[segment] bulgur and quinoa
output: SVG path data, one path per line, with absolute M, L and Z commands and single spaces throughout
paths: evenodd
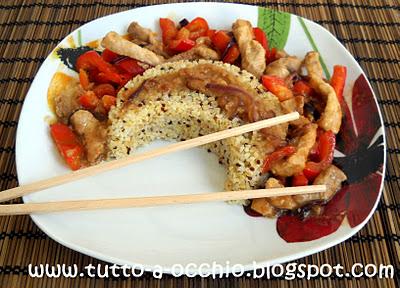
M 235 66 L 220 62 L 212 62 L 206 60 L 184 61 L 162 64 L 146 71 L 143 75 L 136 77 L 126 85 L 119 93 L 116 107 L 110 111 L 109 117 L 110 121 L 108 146 L 109 150 L 109 158 L 120 158 L 134 152 L 137 148 L 157 139 L 174 140 L 178 141 L 192 138 L 239 126 L 245 122 L 237 116 L 230 120 L 222 109 L 218 106 L 217 99 L 208 95 L 188 89 L 163 93 L 157 93 L 155 98 L 141 100 L 134 97 L 127 106 L 125 94 L 132 90 L 136 90 L 143 82 L 160 75 L 171 74 L 181 69 L 188 68 L 193 68 L 200 65 L 213 65 L 225 69 L 257 91 L 257 96 L 272 106 L 272 101 L 276 111 L 280 112 L 279 102 L 274 95 L 264 90 L 256 78 L 251 74 Z M 265 154 L 263 146 L 265 141 L 258 131 L 230 138 L 204 146 L 216 154 L 221 162 L 227 167 L 227 180 L 225 186 L 226 191 L 235 190 L 253 189 L 260 186 L 262 163 Z

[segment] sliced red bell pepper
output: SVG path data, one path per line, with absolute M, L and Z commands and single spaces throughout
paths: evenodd
M 182 27 L 178 32 L 175 38 L 176 39 L 178 40 L 183 39 L 189 39 L 190 35 L 190 31 L 185 27 Z
M 90 84 L 89 77 L 87 73 L 84 69 L 80 69 L 79 72 L 79 77 L 80 83 L 83 89 L 86 90 L 88 89 Z
M 122 79 L 123 79 L 123 80 L 122 84 L 118 86 L 117 91 L 118 91 L 129 81 L 133 78 L 132 74 L 128 73 L 125 72 L 125 73 L 120 74 Z
M 282 78 L 276 76 L 272 76 L 264 75 L 264 77 L 266 82 L 271 82 L 276 85 L 285 86 L 286 86 L 285 80 Z
M 304 186 L 308 185 L 308 180 L 303 173 L 301 173 L 294 175 L 292 178 L 292 183 L 291 181 L 292 186 Z
M 235 43 L 229 48 L 225 55 L 223 59 L 223 62 L 232 64 L 233 63 L 239 58 L 240 54 L 239 48 L 237 44 Z
M 190 31 L 190 34 L 189 39 L 194 40 L 195 40 L 200 37 L 208 35 L 207 34 L 208 29 L 209 31 L 209 27 L 207 22 L 204 18 L 198 17 L 194 19 L 189 23 L 189 24 L 184 27 L 185 28 Z
M 307 162 L 304 169 L 303 168 L 303 173 L 308 180 L 310 181 L 314 181 L 315 178 L 320 174 L 321 170 L 321 165 L 318 164 L 320 163 L 310 161 L 308 162 Z
M 276 60 L 277 49 L 275 47 L 271 48 L 268 52 L 267 50 L 266 57 L 266 64 L 268 64 Z
M 140 66 L 137 60 L 127 57 L 126 57 L 122 59 L 116 62 L 115 62 L 114 66 L 118 68 L 122 72 L 130 74 L 130 78 L 134 77 L 138 75 L 140 75 L 146 70 L 141 66 Z
M 309 153 L 308 158 L 311 161 L 317 162 L 320 161 L 319 150 L 319 144 L 317 140 L 312 147 Z M 317 139 L 319 139 L 319 135 L 323 133 L 324 132 L 320 133 L 319 131 L 323 131 L 322 129 L 318 129 L 317 135 Z
M 295 153 L 296 149 L 295 147 L 289 145 L 284 147 L 283 147 L 276 150 L 267 156 L 264 160 L 263 168 L 262 169 L 262 173 L 264 173 L 268 172 L 271 168 L 273 164 L 282 159 Z
M 212 39 L 216 32 L 216 30 L 214 29 L 209 29 L 207 32 L 206 36 L 210 38 L 211 39 Z
M 196 45 L 195 41 L 188 39 L 183 39 L 179 40 L 171 40 L 169 45 L 168 47 L 172 50 L 178 52 L 183 52 L 187 51 L 191 49 Z
M 110 111 L 111 108 L 116 105 L 116 97 L 109 95 L 104 95 L 102 98 L 102 102 L 103 106 L 107 112 Z
M 334 133 L 331 131 L 326 131 L 319 136 L 319 157 L 321 162 L 325 162 L 326 167 L 327 166 L 332 163 L 333 159 L 334 150 L 336 142 L 336 138 Z
M 313 91 L 313 90 L 305 81 L 299 80 L 293 85 L 293 89 L 292 90 L 295 95 L 299 95 L 308 96 L 312 95 Z
M 293 92 L 285 85 L 284 80 L 278 77 L 274 76 L 271 76 L 265 75 L 263 76 L 262 77 L 262 82 L 265 88 L 270 91 L 275 95 L 277 96 L 280 101 L 283 101 L 289 99 L 293 97 Z
M 176 37 L 176 35 L 178 32 L 178 30 L 175 24 L 171 19 L 167 18 L 160 18 L 159 22 L 162 33 L 162 37 L 164 45 L 167 46 L 168 46 L 169 42 Z
M 121 56 L 108 49 L 104 49 L 101 55 L 101 56 L 105 61 L 110 63 L 119 57 Z
M 222 55 L 225 51 L 229 43 L 231 42 L 232 38 L 233 37 L 229 36 L 227 32 L 220 30 L 216 32 L 212 38 L 212 42 L 213 44 Z
M 116 91 L 114 87 L 110 84 L 106 83 L 107 84 L 100 84 L 94 87 L 92 91 L 93 91 L 98 98 L 102 98 L 102 96 L 107 95 L 115 96 L 116 95 Z
M 100 83 L 98 84 L 104 83 L 108 83 L 110 82 L 108 78 L 106 77 L 104 73 L 100 72 L 96 72 L 92 73 L 90 71 L 90 78 L 92 78 L 95 83 Z
M 269 50 L 268 40 L 265 33 L 261 28 L 257 27 L 256 27 L 254 28 L 253 29 L 253 33 L 256 41 L 260 43 L 262 45 L 266 52 L 266 54 Z
M 79 141 L 78 137 L 74 133 L 67 125 L 60 123 L 57 123 L 50 125 L 50 132 L 53 139 L 57 147 L 60 154 L 61 154 L 65 161 L 72 170 L 76 170 L 80 168 L 82 164 L 83 147 Z
M 89 70 L 93 69 L 97 69 L 100 71 L 105 72 L 103 71 L 113 70 L 112 66 L 111 64 L 106 62 L 96 51 L 92 50 L 90 50 L 79 56 L 76 62 L 76 68 L 79 72 L 80 69 Z
M 115 67 L 114 67 L 109 63 L 104 60 L 96 51 L 93 50 L 86 52 L 77 58 L 76 64 L 76 68 L 78 72 L 81 69 L 87 70 L 96 69 L 100 72 L 104 73 L 104 77 L 110 81 L 118 84 L 122 83 L 122 80 Z
M 343 92 L 346 80 L 347 72 L 347 68 L 344 66 L 339 65 L 335 65 L 332 77 L 330 81 L 331 86 L 333 87 L 336 93 L 338 99 L 341 104 L 343 101 Z
M 310 161 L 306 163 L 305 169 L 303 171 L 304 175 L 311 181 L 312 181 L 318 176 L 320 172 L 328 167 L 332 163 L 333 159 L 334 150 L 336 142 L 335 134 L 331 131 L 327 131 L 320 134 L 318 138 L 318 154 L 319 162 Z
M 85 109 L 94 110 L 97 106 L 99 102 L 99 100 L 95 93 L 92 91 L 85 91 L 79 98 L 79 102 Z

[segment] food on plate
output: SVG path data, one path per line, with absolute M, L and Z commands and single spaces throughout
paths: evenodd
M 235 38 L 237 42 L 241 56 L 241 67 L 254 75 L 258 78 L 262 75 L 266 67 L 266 57 L 265 59 L 266 52 L 265 48 L 255 39 L 252 26 L 250 22 L 242 19 L 238 19 L 232 26 L 232 31 Z
M 106 33 L 99 46 L 81 49 L 75 60 L 70 62 L 75 73 L 75 77 L 58 72 L 54 75 L 48 91 L 48 99 L 57 119 L 49 128 L 58 150 L 69 167 L 74 170 L 135 153 L 135 149 L 157 139 L 184 140 L 296 111 L 302 116 L 298 120 L 204 145 L 208 151 L 215 153 L 227 170 L 226 190 L 236 190 L 320 184 L 326 184 L 328 189 L 325 193 L 263 198 L 251 200 L 236 201 L 259 215 L 273 217 L 286 212 L 296 213 L 304 207 L 314 206 L 313 213 L 318 214 L 339 189 L 347 177 L 333 162 L 336 135 L 341 128 L 343 92 L 346 75 L 346 67 L 336 66 L 330 83 L 325 79 L 317 51 L 310 52 L 302 59 L 270 46 L 266 35 L 262 29 L 255 27 L 247 20 L 239 19 L 233 23 L 231 31 L 212 29 L 204 18 L 198 17 L 190 21 L 184 19 L 177 24 L 169 18 L 159 18 L 161 35 L 133 21 L 129 26 L 125 36 L 112 31 Z
M 179 140 L 188 139 L 238 126 L 247 122 L 252 122 L 265 118 L 281 115 L 282 111 L 279 102 L 274 95 L 266 91 L 253 75 L 230 64 L 201 60 L 199 61 L 183 61 L 164 64 L 148 70 L 141 76 L 137 76 L 122 88 L 118 96 L 117 107 L 110 112 L 109 140 L 108 144 L 110 156 L 118 158 L 126 156 L 138 147 L 156 139 L 172 139 Z M 260 185 L 262 162 L 266 147 L 272 151 L 286 138 L 287 123 L 257 132 L 234 137 L 207 145 L 207 149 L 217 154 L 221 162 L 227 166 L 227 179 L 225 189 L 230 190 L 250 189 Z M 274 141 L 268 141 L 272 135 Z
M 163 56 L 159 55 L 148 49 L 140 46 L 124 38 L 116 32 L 109 32 L 103 39 L 101 43 L 102 46 L 112 51 L 113 52 L 123 56 L 126 56 L 151 65 L 155 65 L 163 63 L 165 59 Z

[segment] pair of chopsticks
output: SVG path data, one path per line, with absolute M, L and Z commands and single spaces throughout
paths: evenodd
M 325 185 L 312 185 L 314 186 L 291 187 L 268 189 L 217 192 L 202 194 L 164 196 L 109 199 L 67 201 L 20 204 L 0 205 L 0 216 L 7 215 L 19 215 L 35 213 L 43 213 L 74 210 L 86 210 L 153 206 L 173 204 L 194 203 L 213 201 L 219 201 L 236 200 L 300 194 L 324 192 L 326 189 Z M 0 202 L 17 198 L 35 192 L 59 185 L 74 181 L 142 161 L 148 159 L 175 152 L 185 150 L 246 133 L 284 123 L 298 119 L 300 115 L 296 112 L 248 124 L 184 141 L 176 143 L 140 154 L 126 157 L 122 159 L 106 162 L 66 174 L 10 189 L 0 192 Z

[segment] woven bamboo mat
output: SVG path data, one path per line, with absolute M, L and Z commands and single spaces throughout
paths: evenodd
M 289 0 L 273 0 L 268 3 L 257 1 L 244 1 L 244 3 L 261 5 L 297 14 L 320 23 L 335 35 L 355 57 L 367 74 L 379 99 L 386 127 L 388 147 L 388 160 L 384 194 L 378 209 L 369 222 L 358 234 L 341 244 L 317 254 L 298 260 L 297 263 L 328 264 L 342 263 L 348 271 L 354 263 L 392 264 L 395 268 L 395 279 L 369 279 L 364 277 L 357 279 L 343 279 L 339 278 L 285 281 L 281 279 L 257 280 L 246 278 L 209 279 L 164 277 L 162 281 L 153 279 L 149 274 L 141 278 L 101 279 L 82 278 L 76 279 L 33 279 L 28 276 L 27 264 L 54 263 L 77 264 L 80 268 L 89 263 L 96 264 L 101 262 L 64 247 L 49 238 L 35 226 L 29 217 L 0 217 L 0 287 L 191 287 L 386 287 L 399 287 L 400 263 L 400 152 L 399 148 L 400 138 L 400 85 L 399 52 L 400 3 L 396 1 L 342 1 L 312 0 L 296 3 Z M 66 0 L 40 2 L 30 1 L 0 2 L 0 9 L 0 178 L 0 189 L 14 188 L 17 184 L 15 164 L 15 134 L 23 101 L 31 82 L 41 63 L 58 42 L 72 30 L 89 21 L 98 17 L 140 6 L 163 3 L 168 1 L 124 1 L 120 2 L 102 1 L 91 1 L 73 2 Z

